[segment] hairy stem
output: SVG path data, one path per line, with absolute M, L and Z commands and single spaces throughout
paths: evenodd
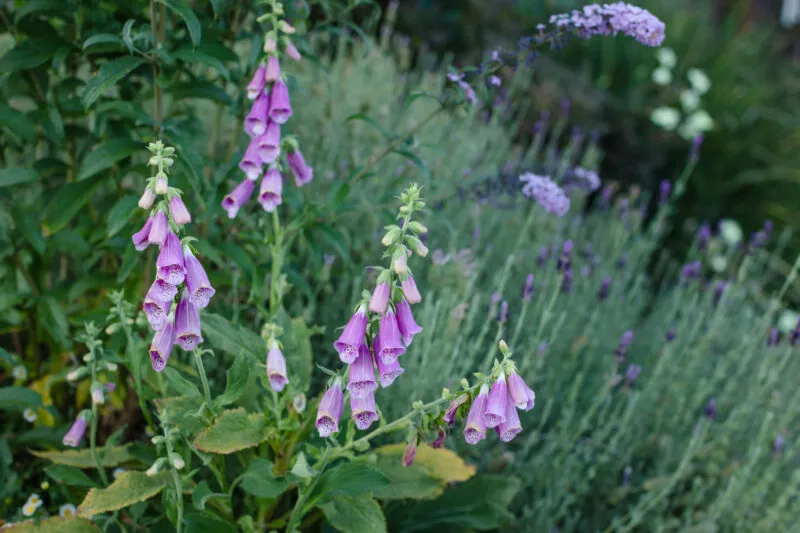
M 270 314 L 273 320 L 275 319 L 280 305 L 280 297 L 278 285 L 282 266 L 282 244 L 283 235 L 279 216 L 277 210 L 272 213 L 274 237 L 272 248 L 272 266 L 270 278 Z
M 153 45 L 154 49 L 150 59 L 152 64 L 153 72 L 154 109 L 154 129 L 157 134 L 160 133 L 163 113 L 162 108 L 162 99 L 161 90 L 158 82 L 159 70 L 157 59 L 157 51 L 160 42 L 159 27 L 156 17 L 156 13 L 155 0 L 151 0 L 150 5 L 150 14 L 151 30 L 154 41 Z M 163 26 L 163 10 L 161 25 Z
M 92 400 L 92 414 L 90 434 L 90 451 L 103 484 L 104 485 L 108 485 L 108 480 L 97 451 L 96 443 L 98 424 L 98 415 L 97 404 Z M 97 373 L 96 356 L 92 348 L 91 370 L 92 384 L 97 383 Z
M 195 363 L 202 383 L 205 400 L 209 408 L 213 411 L 210 389 L 206 372 L 203 363 L 201 350 L 195 348 L 194 353 Z

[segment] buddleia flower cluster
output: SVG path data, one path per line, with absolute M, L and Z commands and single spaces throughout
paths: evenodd
M 313 170 L 305 161 L 296 138 L 292 136 L 281 137 L 281 128 L 291 117 L 293 112 L 285 79 L 281 71 L 281 55 L 300 62 L 301 56 L 289 36 L 295 33 L 296 29 L 282 18 L 283 8 L 280 2 L 272 1 L 270 13 L 258 19 L 268 23 L 270 27 L 265 36 L 264 54 L 247 88 L 247 97 L 254 102 L 244 122 L 244 129 L 251 139 L 239 166 L 246 176 L 223 200 L 222 205 L 230 218 L 234 218 L 253 193 L 257 181 L 261 178 L 258 196 L 258 201 L 266 212 L 273 212 L 282 202 L 282 192 L 283 184 L 281 154 L 286 153 L 286 162 L 294 177 L 295 183 L 299 188 L 313 180 Z
M 136 250 L 141 251 L 153 244 L 160 249 L 156 263 L 156 276 L 144 299 L 143 308 L 150 326 L 155 332 L 150 349 L 151 365 L 156 372 L 162 371 L 166 366 L 174 344 L 189 352 L 203 341 L 201 334 L 199 310 L 206 307 L 215 293 L 206 273 L 191 246 L 192 237 L 179 237 L 185 225 L 191 222 L 191 215 L 181 198 L 182 192 L 168 184 L 168 173 L 174 162 L 175 148 L 165 146 L 160 140 L 146 146 L 152 154 L 148 164 L 157 172 L 148 182 L 138 205 L 143 209 L 150 210 L 150 215 L 143 228 L 131 237 Z

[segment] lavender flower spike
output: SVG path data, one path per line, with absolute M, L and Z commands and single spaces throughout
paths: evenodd
M 358 429 L 363 431 L 369 428 L 373 423 L 379 419 L 378 415 L 373 392 L 369 391 L 365 396 L 356 398 L 351 394 L 350 402 L 352 414 L 352 418 Z
M 410 345 L 415 335 L 421 332 L 424 329 L 417 324 L 412 314 L 411 308 L 407 300 L 404 299 L 396 305 L 396 312 L 398 327 L 402 337 L 403 342 L 406 346 Z
M 381 387 L 388 388 L 399 376 L 403 374 L 405 370 L 401 366 L 398 360 L 396 360 L 391 363 L 384 363 L 382 358 L 376 356 L 375 360 L 378 370 Z M 374 341 L 374 347 L 380 347 L 380 337 L 378 334 Z
M 247 202 L 253 191 L 254 187 L 254 182 L 249 179 L 245 179 L 224 198 L 221 205 L 226 211 L 230 219 L 236 218 L 235 217 L 242 205 Z
M 299 188 L 313 180 L 313 169 L 306 163 L 302 154 L 298 149 L 298 151 L 287 153 L 287 162 L 295 178 L 295 183 Z
M 191 216 L 183 201 L 179 195 L 176 195 L 171 198 L 169 203 L 170 211 L 174 222 L 178 225 L 184 225 L 191 222 Z
M 464 432 L 465 441 L 469 444 L 475 445 L 486 437 L 486 429 L 484 416 L 486 406 L 488 399 L 488 386 L 483 384 L 478 394 L 473 401 L 469 412 Z
M 369 310 L 376 313 L 382 314 L 386 311 L 390 294 L 390 289 L 389 284 L 385 282 L 380 282 L 374 290 L 369 303 Z
M 255 100 L 261 93 L 265 85 L 265 78 L 266 68 L 262 63 L 257 69 L 253 77 L 247 87 L 247 95 L 249 100 Z
M 531 410 L 534 406 L 535 402 L 535 394 L 533 390 L 529 388 L 522 378 L 516 371 L 512 371 L 508 377 L 507 381 L 509 397 L 517 409 L 523 409 L 527 411 Z
M 183 296 L 177 307 L 175 317 L 175 342 L 180 345 L 183 350 L 190 351 L 203 341 L 201 334 L 199 313 L 197 307 L 190 301 L 186 292 L 184 292 Z
M 153 221 L 148 236 L 148 240 L 149 244 L 156 244 L 160 246 L 164 243 L 168 230 L 168 219 L 166 213 L 163 211 L 159 210 L 157 214 L 153 217 Z
M 504 442 L 509 442 L 515 438 L 522 430 L 521 424 L 517 410 L 510 400 L 507 404 L 507 409 L 505 415 L 505 421 L 496 427 L 497 432 L 501 441 Z
M 174 327 L 172 320 L 168 320 L 165 326 L 155 334 L 149 350 L 150 357 L 153 370 L 157 372 L 163 371 L 166 366 L 175 342 Z
M 268 60 L 265 72 L 265 79 L 264 77 L 266 83 L 274 83 L 280 79 L 280 65 L 279 61 L 276 56 L 271 55 Z
M 249 180 L 257 180 L 262 171 L 262 160 L 258 148 L 258 144 L 260 137 L 255 137 L 250 142 L 243 157 L 238 166 L 246 175 Z
M 659 201 L 661 205 L 666 204 L 669 200 L 671 192 L 672 187 L 671 183 L 667 180 L 663 180 L 660 185 L 660 196 Z
M 269 109 L 269 96 L 262 91 L 255 100 L 253 105 L 245 120 L 244 126 L 245 130 L 251 137 L 255 137 L 261 135 L 266 131 Z
M 254 139 L 257 147 L 257 152 L 262 164 L 269 164 L 275 161 L 280 155 L 280 148 L 281 132 L 280 125 L 270 120 L 267 126 L 266 130 L 264 134 Z
M 716 397 L 711 397 L 705 409 L 705 416 L 710 420 L 716 420 L 717 416 Z
M 147 221 L 146 221 L 141 230 L 137 232 L 132 235 L 132 239 L 134 246 L 137 251 L 141 251 L 147 248 L 150 244 L 149 240 L 149 236 L 151 229 L 153 221 L 153 217 L 148 217 Z
M 401 282 L 401 287 L 405 297 L 407 301 L 411 304 L 415 304 L 420 302 L 422 298 L 412 275 L 409 274 L 406 279 Z
M 193 254 L 188 246 L 184 246 L 184 262 L 186 270 L 186 285 L 189 292 L 189 300 L 199 309 L 206 308 L 216 291 L 211 285 L 204 269 L 199 261 Z
M 384 363 L 389 364 L 397 360 L 397 358 L 405 352 L 405 348 L 401 341 L 397 319 L 393 311 L 389 309 L 380 320 L 379 330 L 380 344 L 379 348 L 375 353 L 375 358 L 380 357 Z
M 316 419 L 316 427 L 321 438 L 326 438 L 340 430 L 338 426 L 343 407 L 343 392 L 341 386 L 341 378 L 337 377 L 325 393 L 319 404 Z
M 459 408 L 469 400 L 469 395 L 465 394 L 462 394 L 457 397 L 451 401 L 444 414 L 441 420 L 450 427 L 454 426 L 457 414 Z
M 87 423 L 81 415 L 79 415 L 63 438 L 62 442 L 64 446 L 77 447 L 85 434 L 87 427 Z
M 347 389 L 353 398 L 362 398 L 377 389 L 377 383 L 375 379 L 375 372 L 372 354 L 367 346 L 362 344 L 359 349 L 359 353 L 356 359 L 350 367 Z
M 347 364 L 352 364 L 356 359 L 359 353 L 360 347 L 365 344 L 364 338 L 367 326 L 367 314 L 364 306 L 360 306 L 348 322 L 338 340 L 333 345 L 339 356 L 342 361 Z
M 182 250 L 181 242 L 176 235 L 170 231 L 167 236 L 157 259 L 157 274 L 158 278 L 162 279 L 173 285 L 179 285 L 184 281 L 186 272 Z
M 525 282 L 523 286 L 521 297 L 523 301 L 530 301 L 533 295 L 534 291 L 534 283 L 535 277 L 533 273 L 530 273 L 526 278 Z
M 287 377 L 286 362 L 277 342 L 273 340 L 269 349 L 266 362 L 267 374 L 271 389 L 277 392 L 281 392 L 289 381 Z
M 288 89 L 283 81 L 279 80 L 274 84 L 271 93 L 270 101 L 269 118 L 280 125 L 286 123 L 293 113 L 290 102 Z
M 271 168 L 266 173 L 261 181 L 258 201 L 266 212 L 273 212 L 278 206 L 282 204 L 282 177 L 279 171 L 275 168 Z
M 522 187 L 522 192 L 526 197 L 534 199 L 543 209 L 562 218 L 568 211 L 570 207 L 570 200 L 559 186 L 548 177 L 540 176 L 530 173 L 525 173 L 519 177 L 519 180 L 526 184 Z
M 161 299 L 164 293 L 161 289 L 154 291 L 152 287 L 145 296 L 143 304 L 143 310 L 146 315 L 151 328 L 157 331 L 163 328 L 166 321 L 172 305 L 172 300 L 166 301 Z
M 490 392 L 484 415 L 484 419 L 486 427 L 491 428 L 495 428 L 506 421 L 506 415 L 508 400 L 508 393 L 505 374 L 501 373 L 492 386 Z

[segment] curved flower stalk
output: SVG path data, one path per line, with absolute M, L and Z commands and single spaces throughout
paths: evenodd
M 282 56 L 297 61 L 302 59 L 290 37 L 296 30 L 283 17 L 283 6 L 278 0 L 267 1 L 270 12 L 260 17 L 257 21 L 267 23 L 269 27 L 265 34 L 264 54 L 246 90 L 247 97 L 254 102 L 244 122 L 244 130 L 250 137 L 250 142 L 239 165 L 246 177 L 222 200 L 222 206 L 230 219 L 235 218 L 241 208 L 253 194 L 256 184 L 260 180 L 257 195 L 258 202 L 266 212 L 273 212 L 282 202 L 283 181 L 281 156 L 285 155 L 287 165 L 294 177 L 295 184 L 300 187 L 313 180 L 313 169 L 306 163 L 296 138 L 292 136 L 282 136 L 281 127 L 288 122 L 293 113 L 289 92 L 281 66 Z

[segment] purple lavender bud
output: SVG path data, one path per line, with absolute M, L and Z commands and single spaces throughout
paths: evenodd
M 561 101 L 560 106 L 562 114 L 566 116 L 567 115 L 569 114 L 571 105 L 569 98 L 563 98 Z
M 154 291 L 152 287 L 145 296 L 143 304 L 143 310 L 147 317 L 149 323 L 152 329 L 158 331 L 164 326 L 170 311 L 172 304 L 171 300 L 167 301 L 160 299 L 164 293 L 161 289 Z
M 496 427 L 497 432 L 499 437 L 502 442 L 509 442 L 514 439 L 516 435 L 522 431 L 522 428 L 518 413 L 512 402 L 507 401 L 505 420 Z
M 494 428 L 506 421 L 506 414 L 508 406 L 508 389 L 505 374 L 501 373 L 492 386 L 489 395 L 486 407 L 484 413 L 484 421 L 487 428 Z
M 258 67 L 253 76 L 253 77 L 247 87 L 247 95 L 250 100 L 255 100 L 261 93 L 265 85 L 265 77 L 266 69 L 263 64 Z
M 439 449 L 443 447 L 447 436 L 447 432 L 443 428 L 439 428 L 437 434 L 437 438 L 432 442 L 431 446 L 435 449 Z
M 799 320 L 797 325 L 793 331 L 791 332 L 789 340 L 790 341 L 790 345 L 794 346 L 800 342 L 800 320 Z
M 147 293 L 151 294 L 160 301 L 165 302 L 171 302 L 177 294 L 177 287 L 162 279 L 156 278 Z
M 672 188 L 671 183 L 667 180 L 663 180 L 660 185 L 660 204 L 666 204 L 670 197 Z
M 561 291 L 566 294 L 570 294 L 572 286 L 573 276 L 572 270 L 566 270 L 563 274 L 561 287 Z
M 230 219 L 235 218 L 239 210 L 250 197 L 254 188 L 254 182 L 248 178 L 246 178 L 235 187 L 232 192 L 225 196 L 221 204 Z
M 779 345 L 780 340 L 780 331 L 776 328 L 772 328 L 770 331 L 767 342 L 767 346 L 771 347 Z
M 785 440 L 783 434 L 778 434 L 775 438 L 773 443 L 772 450 L 774 454 L 779 455 L 783 453 L 784 445 Z
M 699 158 L 699 151 L 703 141 L 703 134 L 698 134 L 700 135 L 695 136 L 692 142 L 690 150 L 690 159 L 693 161 L 697 161 Z
M 269 119 L 279 124 L 285 124 L 293 113 L 290 102 L 288 89 L 283 81 L 279 80 L 273 86 L 270 97 Z
M 149 236 L 153 222 L 154 218 L 149 216 L 147 220 L 141 229 L 141 230 L 137 232 L 132 235 L 132 239 L 134 246 L 137 251 L 141 251 L 145 249 L 150 244 L 149 240 Z
M 266 362 L 267 374 L 271 389 L 277 392 L 281 392 L 289 381 L 287 376 L 286 363 L 284 356 L 281 351 L 277 342 L 273 340 L 269 349 Z
M 468 415 L 464 433 L 465 440 L 468 444 L 475 445 L 486 437 L 485 414 L 486 405 L 488 401 L 488 385 L 482 385 L 479 393 L 473 401 Z
M 541 246 L 540 249 L 538 257 L 536 263 L 538 267 L 542 267 L 547 260 L 548 256 L 548 248 L 545 246 Z
M 156 262 L 158 278 L 162 279 L 173 285 L 179 285 L 184 281 L 186 272 L 182 250 L 182 246 L 177 236 L 171 231 L 169 231 L 160 252 Z
M 584 265 L 581 269 L 581 273 L 584 278 L 587 278 L 591 276 L 593 270 L 592 269 L 592 265 L 588 264 Z
M 191 222 L 191 216 L 180 196 L 176 195 L 170 199 L 169 206 L 172 218 L 176 225 L 184 225 Z
M 465 394 L 462 394 L 457 397 L 451 401 L 442 418 L 442 421 L 450 427 L 454 426 L 457 415 L 459 408 L 469 400 L 469 395 Z
M 632 364 L 628 366 L 625 377 L 626 381 L 626 386 L 629 388 L 633 387 L 634 384 L 641 372 L 643 368 L 639 365 Z
M 168 219 L 166 213 L 163 211 L 159 210 L 153 218 L 153 220 L 148 237 L 149 244 L 157 244 L 158 246 L 162 246 L 166 238 L 169 227 Z
M 626 487 L 630 486 L 632 474 L 632 467 L 629 465 L 627 465 L 624 470 L 623 472 L 622 487 Z
M 621 338 L 620 343 L 615 352 L 616 357 L 619 363 L 624 361 L 627 354 L 627 349 L 631 343 L 633 338 L 633 332 L 629 330 L 624 332 Z
M 208 306 L 210 300 L 214 295 L 216 291 L 211 285 L 206 273 L 200 262 L 194 255 L 189 247 L 185 245 L 184 250 L 184 263 L 186 270 L 186 286 L 188 290 L 190 300 L 198 309 L 202 309 Z
M 419 303 L 422 299 L 421 295 L 413 277 L 410 273 L 401 283 L 402 291 L 406 299 L 410 304 L 414 304 Z
M 280 65 L 279 61 L 276 57 L 271 55 L 269 57 L 265 71 L 264 79 L 265 83 L 272 83 L 277 82 L 280 78 Z
M 333 345 L 341 360 L 346 364 L 352 364 L 356 359 L 359 353 L 360 348 L 364 343 L 364 338 L 367 326 L 367 320 L 366 309 L 361 305 L 350 319 L 341 334 L 339 338 Z
M 351 393 L 350 400 L 350 405 L 352 413 L 351 417 L 357 428 L 362 431 L 368 429 L 374 422 L 378 420 L 378 415 L 373 392 L 369 391 L 364 397 L 354 397 Z
M 341 386 L 341 378 L 337 377 L 325 393 L 319 404 L 316 419 L 316 427 L 321 438 L 326 438 L 340 430 L 338 426 L 343 407 L 343 392 Z
M 404 373 L 404 369 L 400 365 L 399 361 L 395 360 L 390 363 L 385 363 L 382 358 L 376 356 L 375 360 L 378 370 L 380 383 L 383 388 L 388 388 L 398 377 Z M 373 344 L 373 348 L 377 350 L 381 346 L 380 341 L 380 335 L 377 335 L 374 340 Z
M 359 352 L 354 362 L 350 365 L 347 389 L 353 397 L 361 398 L 377 389 L 377 383 L 375 379 L 375 369 L 372 355 L 369 348 L 363 344 L 359 348 Z
M 279 171 L 275 168 L 270 168 L 265 174 L 261 182 L 259 192 L 258 201 L 266 212 L 273 212 L 278 206 L 282 204 L 282 177 Z
M 535 402 L 535 394 L 533 390 L 529 388 L 522 378 L 516 371 L 512 371 L 508 377 L 507 386 L 508 384 L 508 393 L 511 401 L 517 409 L 523 409 L 527 411 L 531 410 L 534 406 Z
M 758 249 L 763 247 L 767 244 L 768 238 L 768 233 L 764 230 L 760 230 L 753 233 L 750 238 L 748 254 L 754 249 Z
M 676 332 L 674 324 L 673 326 L 672 326 L 668 329 L 665 336 L 668 343 L 672 342 L 676 337 Z
M 269 164 L 274 162 L 280 155 L 281 149 L 280 150 L 281 130 L 280 125 L 270 120 L 267 126 L 266 130 L 264 134 L 253 139 L 253 141 L 256 145 L 258 157 L 263 164 Z M 259 169 L 260 172 L 260 164 Z
M 573 241 L 568 239 L 563 245 L 561 254 L 557 262 L 557 270 L 562 273 L 571 270 L 571 258 L 570 253 L 574 246 Z
M 287 155 L 287 162 L 295 178 L 295 183 L 299 188 L 313 180 L 313 169 L 307 165 L 301 152 L 299 151 L 291 152 Z
M 263 135 L 260 137 L 254 137 L 250 142 L 243 157 L 238 166 L 246 175 L 249 180 L 257 180 L 262 171 L 262 160 L 259 154 L 258 147 L 258 141 Z
M 598 299 L 603 302 L 608 296 L 612 280 L 613 279 L 609 276 L 604 277 L 598 295 Z
M 527 277 L 522 289 L 522 293 L 521 296 L 522 300 L 527 302 L 531 300 L 534 292 L 534 283 L 535 277 L 533 273 L 529 273 Z
M 768 234 L 772 232 L 773 228 L 773 222 L 770 220 L 765 220 L 763 226 L 763 230 Z
M 298 50 L 295 46 L 291 41 L 286 41 L 286 53 L 288 57 L 295 61 L 301 61 L 302 57 Z
M 403 341 L 406 346 L 410 345 L 414 336 L 424 330 L 416 322 L 413 316 L 409 303 L 404 299 L 396 305 L 396 312 L 398 327 L 400 331 Z
M 627 254 L 623 253 L 619 258 L 616 265 L 619 270 L 624 270 L 627 264 Z
M 401 341 L 400 333 L 396 317 L 393 311 L 390 308 L 383 316 L 380 321 L 378 338 L 380 339 L 380 345 L 376 346 L 375 357 L 381 358 L 383 362 L 388 364 L 398 360 L 396 359 L 406 351 Z
M 703 222 L 697 232 L 696 239 L 698 249 L 702 250 L 706 248 L 712 236 L 712 232 L 711 227 L 707 222 Z
M 548 343 L 546 342 L 541 342 L 537 347 L 537 354 L 539 357 L 543 356 L 548 347 Z
M 718 305 L 722 298 L 726 285 L 726 281 L 722 280 L 717 282 L 714 291 L 713 302 L 715 306 Z
M 382 315 L 386 311 L 390 294 L 390 289 L 389 284 L 385 282 L 382 282 L 378 284 L 374 290 L 369 303 L 369 310 Z
M 705 408 L 705 416 L 710 420 L 716 420 L 717 416 L 716 398 L 712 397 L 709 401 Z
M 87 423 L 82 416 L 79 415 L 63 438 L 62 442 L 64 446 L 74 447 L 78 447 L 87 429 Z
M 588 242 L 583 248 L 581 252 L 581 256 L 585 259 L 587 260 L 592 256 L 593 252 L 593 246 L 591 242 Z
M 153 370 L 157 372 L 163 371 L 167 364 L 175 342 L 175 330 L 172 320 L 168 320 L 163 328 L 156 332 L 150 346 L 149 353 Z
M 190 301 L 186 292 L 184 292 L 183 296 L 176 309 L 175 318 L 175 343 L 179 345 L 184 351 L 191 351 L 199 344 L 203 342 L 201 334 L 199 312 L 196 306 Z
M 698 260 L 685 264 L 681 269 L 681 276 L 685 282 L 686 280 L 697 279 L 701 276 L 702 272 L 702 263 Z
M 417 451 L 418 446 L 417 439 L 416 435 L 407 445 L 402 457 L 402 463 L 404 467 L 412 467 Z
M 509 309 L 507 301 L 503 300 L 501 304 L 498 312 L 497 319 L 499 323 L 503 323 L 507 321 L 509 317 Z

